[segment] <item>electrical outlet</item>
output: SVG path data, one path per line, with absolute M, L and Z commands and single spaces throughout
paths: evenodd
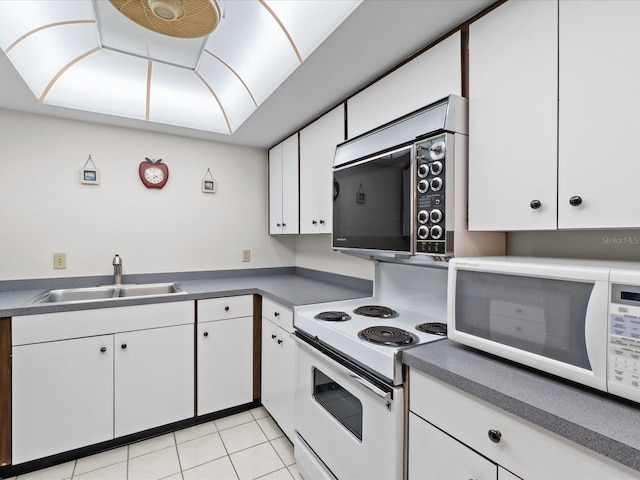
M 66 269 L 66 253 L 54 253 L 54 269 Z
M 242 251 L 242 261 L 245 262 L 249 262 L 250 260 L 250 250 L 247 249 Z

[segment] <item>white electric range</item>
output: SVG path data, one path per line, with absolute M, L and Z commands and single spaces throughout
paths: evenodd
M 389 263 L 379 263 L 376 267 L 374 295 L 370 297 L 296 307 L 294 311 L 294 328 L 354 361 L 373 374 L 394 385 L 402 384 L 402 375 L 398 354 L 402 349 L 442 339 L 446 331 L 446 298 L 447 273 L 446 264 L 441 268 Z M 369 335 L 373 337 L 370 341 L 363 337 Z
M 441 268 L 381 262 L 376 267 L 373 297 L 295 307 L 294 312 L 296 351 L 295 427 L 295 455 L 299 471 L 306 480 L 331 480 L 347 478 L 355 480 L 378 478 L 404 479 L 403 447 L 406 436 L 404 377 L 399 353 L 404 349 L 443 339 L 442 329 L 446 327 L 447 268 Z M 436 333 L 426 333 L 415 327 L 425 325 L 434 326 Z M 362 337 L 366 334 L 372 334 L 374 342 Z

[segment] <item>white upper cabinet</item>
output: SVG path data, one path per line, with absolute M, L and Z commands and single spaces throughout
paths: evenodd
M 553 1 L 538 2 L 510 1 L 470 25 L 469 40 L 469 230 L 528 230 L 556 228 L 557 195 L 557 3 Z
M 462 83 L 461 33 L 457 32 L 351 98 L 347 100 L 348 138 L 352 138 L 418 109 L 453 94 L 461 95 Z
M 585 1 L 561 0 L 559 6 L 559 49 L 560 61 L 559 84 L 559 149 L 558 220 L 559 228 L 619 228 L 640 227 L 640 212 L 636 207 L 640 202 L 640 192 L 635 181 L 640 175 L 640 163 L 638 159 L 637 135 L 640 130 L 640 96 L 637 91 L 640 68 L 636 53 L 640 50 L 640 1 Z M 571 197 L 580 197 L 582 203 L 577 206 L 570 205 Z
M 636 85 L 640 67 L 628 54 L 640 49 L 640 33 L 637 28 L 640 3 L 625 1 L 586 1 L 561 0 L 544 2 L 509 1 L 472 24 L 469 33 L 469 95 L 470 121 L 469 186 L 469 229 L 474 230 L 531 230 L 640 228 L 640 210 L 629 208 L 640 203 L 640 193 L 634 181 L 640 174 L 640 162 L 636 161 L 635 135 L 640 129 L 640 100 Z
M 336 145 L 345 140 L 345 133 L 344 106 L 340 105 L 310 125 L 300 131 L 300 234 L 327 233 L 332 233 L 332 220 L 333 176 L 332 168 Z
M 298 161 L 298 133 L 296 133 L 269 150 L 269 234 L 299 234 L 299 183 L 298 172 L 299 168 Z

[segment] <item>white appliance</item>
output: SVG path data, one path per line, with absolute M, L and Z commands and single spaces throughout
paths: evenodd
M 448 337 L 452 340 L 573 381 L 635 401 L 640 403 L 640 263 L 516 257 L 453 258 L 449 263 L 448 296 Z
M 404 474 L 403 448 L 405 440 L 405 397 L 403 371 L 398 355 L 403 349 L 445 338 L 447 264 L 430 267 L 404 264 L 380 263 L 376 266 L 374 297 L 298 307 L 294 308 L 294 324 L 296 335 L 295 450 L 298 468 L 305 480 L 326 479 L 402 479 Z M 373 342 L 362 337 L 371 335 Z

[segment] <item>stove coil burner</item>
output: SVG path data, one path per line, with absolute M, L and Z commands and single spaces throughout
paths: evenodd
M 345 312 L 339 311 L 326 311 L 318 314 L 314 316 L 315 319 L 338 322 L 350 320 L 352 317 Z
M 426 333 L 443 336 L 447 336 L 447 324 L 439 322 L 435 322 L 431 323 L 424 323 L 416 326 L 415 328 L 419 331 Z
M 385 318 L 395 318 L 399 316 L 397 312 L 388 307 L 384 306 L 374 305 L 366 305 L 356 308 L 354 311 L 356 314 L 370 317 Z
M 360 331 L 357 336 L 366 341 L 378 344 L 397 347 L 411 345 L 417 342 L 418 340 L 416 336 L 404 330 L 398 328 L 386 326 L 373 326 Z

